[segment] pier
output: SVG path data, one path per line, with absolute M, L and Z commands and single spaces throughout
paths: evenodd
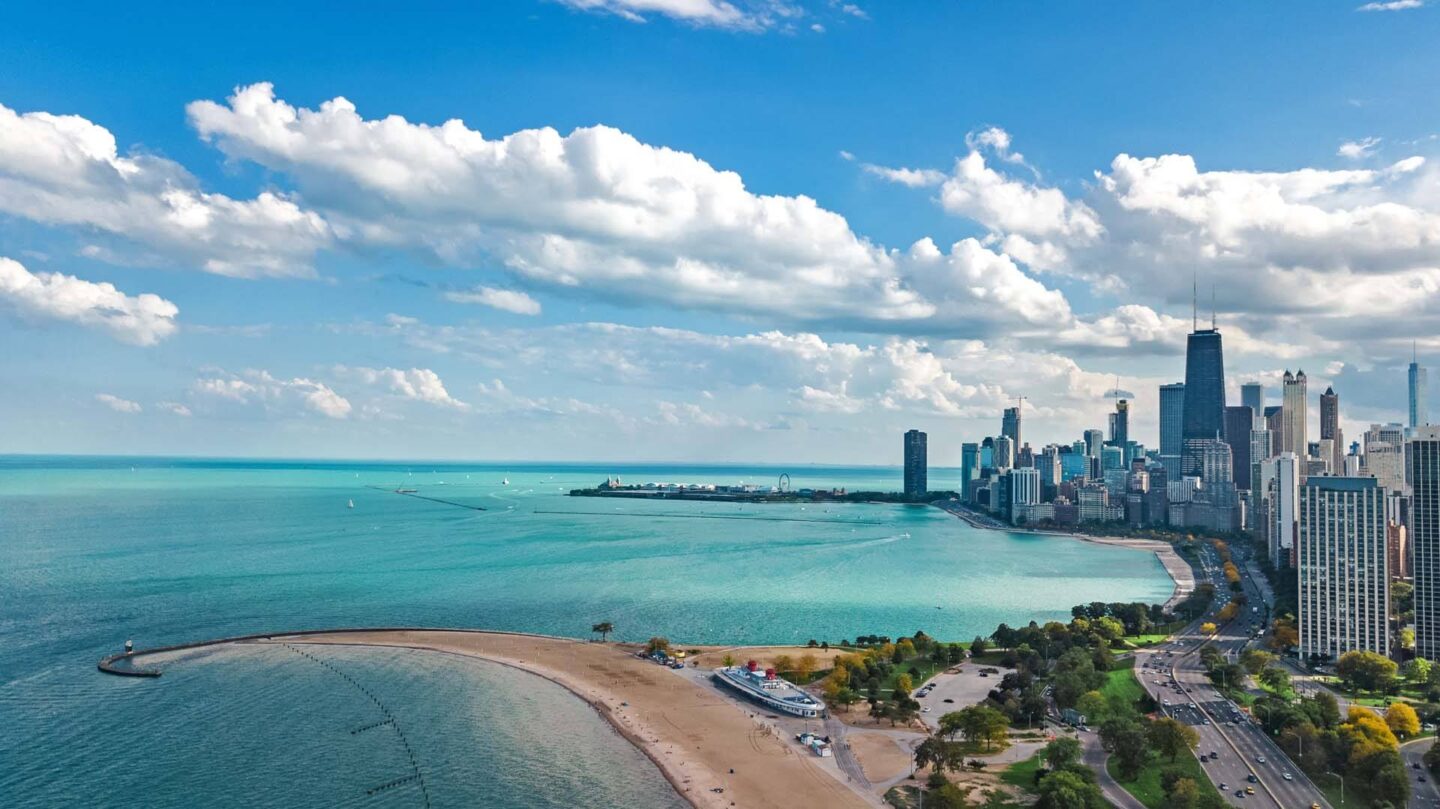
M 391 489 L 375 486 L 369 487 L 378 491 L 384 491 L 394 493 L 400 495 L 442 504 L 477 511 L 487 511 L 485 507 L 477 505 L 463 503 L 422 495 L 415 491 L 402 489 Z

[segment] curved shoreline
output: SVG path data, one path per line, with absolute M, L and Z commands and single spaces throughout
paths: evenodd
M 1164 609 L 1169 610 L 1189 596 L 1195 590 L 1196 580 L 1193 566 L 1178 555 L 1171 544 L 1160 540 L 1097 536 L 1057 530 L 1043 530 L 993 523 L 966 509 L 960 508 L 947 508 L 941 505 L 936 505 L 942 510 L 960 519 L 972 527 L 984 530 L 994 530 L 1043 536 L 1074 539 L 1091 543 L 1134 550 L 1153 552 L 1172 581 L 1173 587 L 1171 596 L 1162 605 Z
M 641 660 L 615 644 L 528 633 L 465 629 L 389 627 L 319 630 L 243 635 L 111 655 L 100 662 L 100 671 L 123 676 L 159 676 L 158 670 L 144 675 L 118 665 L 156 655 L 224 645 L 275 642 L 379 648 L 401 648 L 466 657 L 503 665 L 547 680 L 584 701 L 655 766 L 681 799 L 697 809 L 727 809 L 732 805 L 785 809 L 876 806 L 874 799 L 850 788 L 809 758 L 761 728 L 764 724 L 746 707 L 669 670 Z M 809 786 L 797 794 L 796 784 Z

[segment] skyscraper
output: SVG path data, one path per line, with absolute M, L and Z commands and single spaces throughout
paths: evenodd
M 1303 461 L 1308 455 L 1307 425 L 1308 421 L 1307 380 L 1302 369 L 1293 375 L 1287 368 L 1282 379 L 1283 392 L 1281 418 L 1281 452 L 1294 452 Z
M 1110 420 L 1111 434 L 1111 443 L 1123 449 L 1129 441 L 1128 430 L 1129 402 L 1123 398 L 1116 402 L 1116 409 Z
M 1256 416 L 1262 415 L 1264 408 L 1264 386 L 1259 382 L 1243 383 L 1241 387 L 1241 404 L 1250 407 Z
M 1373 478 L 1313 477 L 1300 489 L 1299 518 L 1296 552 L 1299 618 L 1299 655 L 1302 660 L 1316 655 L 1333 661 L 1347 651 L 1370 651 L 1390 656 L 1389 597 L 1390 582 L 1385 507 L 1386 492 Z
M 1196 329 L 1187 337 L 1186 370 L 1182 431 L 1184 446 L 1182 452 L 1182 472 L 1186 475 L 1199 475 L 1203 441 L 1217 439 L 1223 435 L 1224 424 L 1225 391 L 1222 342 L 1220 332 L 1213 328 L 1204 330 Z
M 1093 457 L 1099 457 L 1101 448 L 1104 442 L 1104 431 L 1097 429 L 1089 429 L 1084 432 L 1084 436 L 1086 455 Z
M 1178 456 L 1182 453 L 1185 383 L 1170 383 L 1159 386 L 1159 451 L 1161 456 Z
M 1405 444 L 1408 464 L 1412 472 L 1412 490 L 1409 538 L 1413 566 L 1416 655 L 1433 661 L 1440 653 L 1440 427 L 1423 425 L 1416 428 L 1411 440 Z
M 979 479 L 980 471 L 980 448 L 978 443 L 962 443 L 961 478 L 961 490 L 962 500 L 969 502 L 975 482 Z
M 1225 442 L 1230 445 L 1233 463 L 1233 480 L 1237 489 L 1248 491 L 1251 487 L 1251 435 L 1254 425 L 1254 413 L 1249 406 L 1228 406 L 1225 411 Z
M 1003 435 L 996 438 L 994 444 L 994 467 L 998 470 L 1005 470 L 1013 467 L 1015 458 L 1015 446 L 1011 438 Z
M 1320 397 L 1320 438 L 1322 443 L 1327 440 L 1332 441 L 1329 446 L 1330 454 L 1326 459 L 1330 466 L 1331 474 L 1339 475 L 1343 474 L 1344 464 L 1344 448 L 1343 435 L 1339 421 L 1339 400 L 1332 387 L 1328 387 Z
M 1012 445 L 1017 448 L 1022 447 L 1021 432 L 1022 427 L 1021 410 L 1019 406 L 1005 408 L 1002 415 L 1002 428 L 1001 435 L 1009 437 L 1012 441 Z
M 1418 355 L 1412 359 L 1408 367 L 1409 413 L 1409 426 L 1413 428 L 1428 424 L 1429 418 L 1427 391 L 1427 370 L 1418 365 Z
M 927 433 L 913 429 L 906 432 L 904 436 L 904 491 L 907 496 L 914 498 L 923 497 L 928 491 Z
M 1270 476 L 1270 484 L 1273 488 L 1269 495 L 1271 523 L 1269 533 L 1269 552 L 1272 566 L 1283 570 L 1291 566 L 1295 537 L 1297 530 L 1300 466 L 1300 460 L 1295 454 L 1286 452 L 1273 458 L 1274 471 Z

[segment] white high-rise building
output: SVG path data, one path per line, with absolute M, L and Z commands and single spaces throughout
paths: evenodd
M 1272 463 L 1274 471 L 1271 477 L 1270 512 L 1273 524 L 1269 533 L 1270 543 L 1269 552 L 1271 564 L 1277 568 L 1284 569 L 1291 566 L 1298 516 L 1300 461 L 1295 453 L 1285 452 L 1273 458 Z
M 1302 660 L 1316 656 L 1332 661 L 1348 651 L 1371 651 L 1388 657 L 1391 650 L 1389 626 L 1389 577 L 1387 547 L 1386 492 L 1373 478 L 1312 477 L 1300 489 L 1298 531 L 1296 548 L 1299 618 L 1299 654 Z
M 1404 455 L 1404 428 L 1398 424 L 1372 424 L 1364 435 L 1364 445 L 1365 449 L 1364 468 L 1365 474 L 1376 478 L 1381 486 L 1392 492 L 1403 492 L 1406 481 L 1406 461 Z
M 1041 477 L 1040 470 L 1032 467 L 1010 469 L 1009 476 L 1012 511 L 1016 507 L 1038 504 L 1041 498 Z
M 994 439 L 993 445 L 994 449 L 993 456 L 994 467 L 998 470 L 1005 470 L 1014 466 L 1014 456 L 1015 448 L 1013 440 L 1006 436 L 1001 436 Z
M 1287 369 L 1282 379 L 1283 389 L 1281 419 L 1281 452 L 1291 452 L 1302 458 L 1308 454 L 1307 424 L 1308 420 L 1307 380 L 1303 370 L 1293 375 Z

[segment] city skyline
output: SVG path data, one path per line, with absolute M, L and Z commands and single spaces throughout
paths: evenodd
M 1273 406 L 1286 367 L 1341 395 L 1338 432 L 1358 438 L 1371 423 L 1409 422 L 1408 365 L 1440 362 L 1428 289 L 1440 263 L 1437 134 L 1420 110 L 1436 107 L 1433 7 L 1361 13 L 1353 5 L 1295 6 L 1285 18 L 1336 45 L 1322 53 L 1274 30 L 1278 9 L 1233 5 L 1222 22 L 1200 10 L 1115 9 L 1101 21 L 1076 11 L 796 3 L 782 16 L 765 4 L 604 2 L 525 2 L 459 12 L 433 5 L 359 21 L 275 5 L 263 26 L 238 25 L 221 41 L 206 38 L 215 12 L 140 21 L 106 9 L 0 11 L 0 337 L 11 350 L 10 383 L 0 395 L 0 451 L 334 457 L 894 464 L 894 435 L 912 427 L 929 433 L 934 466 L 958 466 L 963 442 L 994 433 L 1002 408 L 1020 406 L 1024 442 L 1037 449 L 1105 426 L 1117 373 L 1129 396 L 1128 437 L 1158 447 L 1160 385 L 1182 381 L 1186 334 L 1213 315 L 1225 343 L 1225 405 L 1241 404 L 1241 385 L 1261 380 Z M 1132 58 L 1164 66 L 1203 45 L 1205 61 L 1135 75 Z M 1096 52 L 1093 42 L 1115 36 L 1139 44 L 1140 53 Z M 1091 65 L 1082 83 L 1063 68 L 1081 58 Z M 1306 433 L 1320 435 L 1319 408 L 1311 404 Z M 1257 82 L 1255 52 L 1276 62 Z M 736 65 L 722 82 L 713 65 Z

